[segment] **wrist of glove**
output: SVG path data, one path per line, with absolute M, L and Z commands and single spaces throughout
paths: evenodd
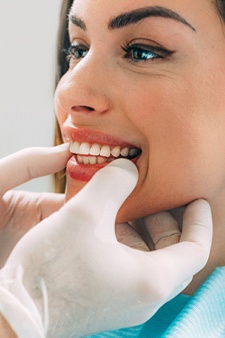
M 41 292 L 41 298 L 43 301 L 43 319 L 41 316 L 34 301 L 29 294 L 25 287 L 23 283 L 23 278 L 24 272 L 23 268 L 20 264 L 16 269 L 11 277 L 7 272 L 7 268 L 0 271 L 0 311 L 3 316 L 7 321 L 17 335 L 18 338 L 23 338 L 27 337 L 32 338 L 42 338 L 46 337 L 48 322 L 47 293 L 44 280 L 40 280 L 40 287 L 39 292 Z

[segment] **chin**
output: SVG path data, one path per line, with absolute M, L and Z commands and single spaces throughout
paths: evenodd
M 139 194 L 135 194 L 135 190 L 128 198 L 121 207 L 118 212 L 116 219 L 116 223 L 121 223 L 139 219 L 154 214 L 165 211 L 170 211 L 182 208 L 193 201 L 200 198 L 198 198 L 191 196 L 174 200 L 170 196 L 164 199 L 160 197 L 159 199 L 155 196 L 151 197 L 149 196 L 148 200 L 148 204 L 144 205 L 143 202 L 144 198 L 140 198 Z
M 65 193 L 65 200 L 66 202 L 79 193 L 79 191 L 81 191 L 87 183 L 88 182 L 81 181 L 77 181 L 70 179 L 67 175 L 67 183 Z
M 186 196 L 177 193 L 175 198 L 174 194 L 164 192 L 153 194 L 155 193 L 144 195 L 142 189 L 136 187 L 129 197 L 125 201 L 120 208 L 117 214 L 116 219 L 116 223 L 122 223 L 132 221 L 141 218 L 163 211 L 167 211 L 179 208 L 184 206 L 188 204 L 194 200 L 200 198 L 193 195 L 186 195 Z M 82 189 L 83 189 L 88 182 L 80 180 L 75 180 L 68 175 L 67 176 L 67 185 L 65 195 L 65 201 L 67 201 L 77 194 Z M 145 202 L 148 201 L 148 203 Z

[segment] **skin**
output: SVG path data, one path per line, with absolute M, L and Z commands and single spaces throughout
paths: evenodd
M 9 325 L 7 321 L 5 320 L 3 316 L 0 315 L 0 333 L 2 337 L 9 338 L 16 338 L 18 337 Z
M 142 153 L 137 162 L 139 177 L 137 187 L 125 202 L 119 212 L 117 222 L 124 222 L 164 210 L 177 208 L 199 198 L 207 199 L 212 207 L 214 226 L 214 239 L 211 256 L 207 266 L 194 283 L 192 290 L 196 289 L 215 266 L 225 264 L 224 259 L 223 239 L 225 212 L 225 126 L 224 122 L 225 104 L 224 90 L 225 86 L 225 45 L 224 26 L 211 1 L 203 0 L 195 1 L 185 0 L 181 1 L 165 0 L 126 0 L 114 2 L 103 0 L 75 0 L 71 12 L 85 23 L 86 29 L 80 28 L 70 22 L 69 27 L 71 43 L 79 42 L 86 46 L 89 51 L 84 57 L 78 59 L 72 58 L 69 69 L 59 83 L 55 97 L 55 103 L 58 120 L 63 132 L 65 126 L 69 125 L 95 132 L 102 132 L 127 141 L 142 149 Z M 173 11 L 183 17 L 188 24 L 169 18 L 153 17 L 142 20 L 138 23 L 114 30 L 108 28 L 108 22 L 115 16 L 148 6 L 161 6 Z M 146 61 L 132 62 L 131 58 L 126 57 L 122 47 L 128 43 L 132 43 L 158 46 L 172 53 L 158 58 L 150 58 Z M 66 197 L 68 200 L 81 189 L 85 183 L 68 178 Z

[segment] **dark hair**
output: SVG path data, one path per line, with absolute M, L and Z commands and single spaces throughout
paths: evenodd
M 73 3 L 73 0 L 63 0 L 63 3 L 61 9 L 60 15 L 58 35 L 57 48 L 57 59 L 56 80 L 56 85 L 67 70 L 68 68 L 68 63 L 66 60 L 66 56 L 64 52 L 64 49 L 68 47 L 70 44 L 68 31 L 67 26 L 68 26 L 68 22 L 67 17 L 70 9 Z
M 215 5 L 223 21 L 225 22 L 225 0 L 214 0 Z
M 63 0 L 63 2 L 60 14 L 60 22 L 58 34 L 57 49 L 56 77 L 56 87 L 61 77 L 67 72 L 68 66 L 68 62 L 66 58 L 66 54 L 64 53 L 64 49 L 68 48 L 70 44 L 68 31 L 67 27 L 68 23 L 67 17 L 70 9 L 74 1 L 75 0 Z M 58 192 L 64 192 L 66 183 L 65 178 L 66 180 L 65 171 L 55 174 L 55 190 Z M 212 3 L 216 8 L 223 22 L 225 22 L 225 0 L 212 0 Z M 56 120 L 55 137 L 55 145 L 59 145 L 63 142 L 59 126 Z
M 68 64 L 64 50 L 66 48 L 70 45 L 69 36 L 67 26 L 68 26 L 68 22 L 67 18 L 68 14 L 74 0 L 63 0 L 59 20 L 59 26 L 57 43 L 56 64 L 56 68 L 55 87 L 61 78 L 66 72 L 68 68 Z M 58 172 L 54 176 L 54 181 L 55 191 L 59 193 L 64 193 L 66 184 L 66 179 L 65 170 Z M 59 125 L 56 119 L 55 128 L 55 145 L 59 145 L 63 143 L 62 137 Z

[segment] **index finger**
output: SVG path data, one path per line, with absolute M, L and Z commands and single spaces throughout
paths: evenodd
M 28 148 L 15 153 L 4 158 L 0 160 L 0 194 L 1 196 L 7 191 L 31 179 L 51 174 L 59 171 L 65 168 L 67 160 L 69 159 L 70 154 L 68 148 L 68 144 L 64 144 L 56 147 L 40 148 Z
M 151 271 L 154 261 L 154 273 L 155 277 L 158 281 L 158 287 L 161 291 L 169 294 L 181 292 L 189 283 L 193 276 L 205 266 L 208 260 L 210 252 L 212 240 L 212 220 L 211 209 L 207 201 L 203 200 L 197 200 L 188 205 L 185 211 L 183 221 L 183 230 L 180 242 L 171 246 L 149 253 L 153 256 L 149 263 L 148 271 Z M 152 277 L 151 273 L 150 280 Z
M 167 211 L 164 211 L 159 213 L 148 216 L 144 218 L 144 222 L 147 229 L 154 244 L 155 249 L 159 249 L 176 243 L 179 242 L 180 236 L 181 234 L 177 220 Z

